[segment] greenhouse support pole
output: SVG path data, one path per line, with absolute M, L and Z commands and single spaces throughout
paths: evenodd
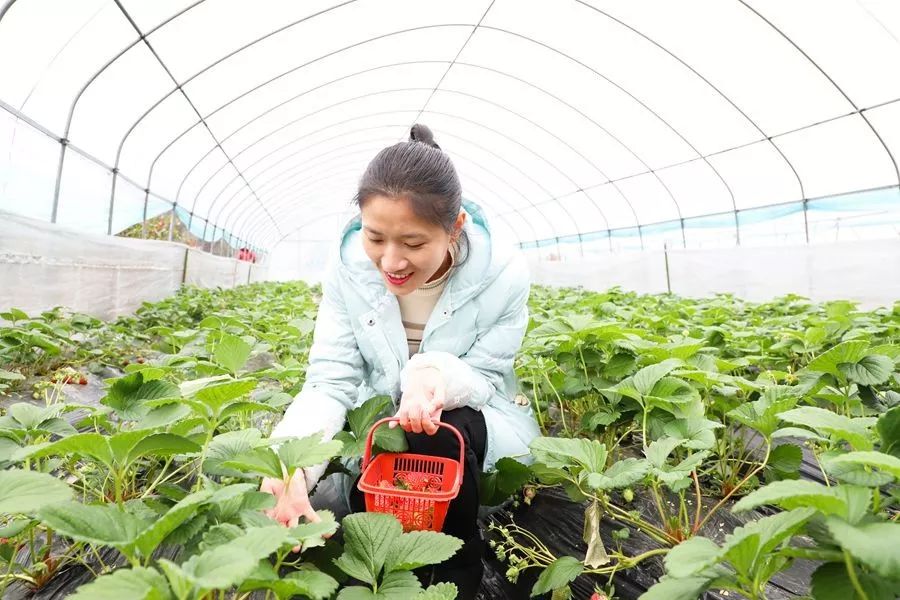
M 149 187 L 144 189 L 145 197 L 142 216 L 141 239 L 146 239 L 147 235 L 147 217 L 149 198 Z
M 55 185 L 54 195 L 51 216 L 51 223 L 56 223 L 57 221 L 61 182 L 61 180 L 68 140 L 62 137 L 59 141 L 61 147 L 56 180 Z
M 668 255 L 668 241 L 664 241 L 664 259 L 666 279 L 667 288 L 667 292 L 671 294 L 672 290 L 671 291 L 670 275 Z
M 808 199 L 804 198 L 802 202 L 803 206 L 804 227 L 806 244 L 809 244 L 810 240 L 809 234 L 808 211 Z
M 189 254 L 190 248 L 186 247 L 183 261 L 183 265 L 181 282 L 182 286 L 185 284 L 187 275 Z
M 739 223 L 738 212 L 737 208 L 733 211 L 735 224 L 736 240 L 736 245 L 741 246 L 740 228 Z
M 107 235 L 112 235 L 113 217 L 114 205 L 117 181 L 118 173 L 119 172 L 118 168 L 112 168 L 112 179 L 110 199 L 109 205 L 108 220 Z
M 686 249 L 686 242 L 685 223 L 685 219 L 682 217 L 680 220 L 681 235 L 682 239 L 683 248 Z

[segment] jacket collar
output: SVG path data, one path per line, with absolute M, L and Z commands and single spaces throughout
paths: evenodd
M 510 249 L 494 243 L 488 223 L 480 206 L 473 202 L 463 200 L 462 207 L 468 215 L 464 228 L 468 238 L 468 249 L 462 256 L 463 263 L 451 274 L 441 300 L 443 310 L 452 311 L 477 294 L 493 281 L 509 260 L 511 255 Z M 357 215 L 345 225 L 341 235 L 340 260 L 344 271 L 360 292 L 373 308 L 382 306 L 391 299 L 381 274 L 364 252 L 361 239 L 361 216 Z

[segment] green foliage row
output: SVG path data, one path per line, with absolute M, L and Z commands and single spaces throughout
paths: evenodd
M 301 283 L 254 285 L 228 290 L 187 289 L 162 302 L 144 305 L 135 315 L 108 324 L 56 310 L 32 319 L 19 311 L 7 312 L 5 380 L 19 385 L 27 377 L 50 376 L 48 357 L 57 357 L 61 365 L 122 367 L 121 376 L 109 378 L 99 404 L 78 404 L 62 394 L 45 394 L 42 402 L 13 402 L 0 419 L 0 593 L 15 581 L 39 590 L 63 568 L 77 563 L 97 577 L 72 595 L 76 598 L 122 598 L 173 599 L 244 598 L 259 589 L 276 598 L 415 598 L 452 600 L 456 587 L 444 583 L 424 590 L 410 570 L 445 560 L 459 549 L 460 540 L 435 532 L 404 533 L 393 515 L 357 514 L 343 520 L 345 543 L 315 563 L 304 559 L 307 550 L 322 547 L 339 526 L 329 511 L 318 511 L 319 520 L 285 528 L 264 513 L 275 505 L 274 496 L 258 491 L 260 476 L 292 479 L 298 470 L 336 457 L 357 458 L 363 453 L 359 439 L 389 408 L 390 400 L 377 396 L 350 414 L 350 429 L 327 443 L 318 434 L 299 439 L 269 440 L 271 426 L 301 386 L 312 333 L 318 290 Z M 50 350 L 23 341 L 23 332 L 43 329 L 42 324 L 57 329 L 58 347 Z M 392 430 L 375 440 L 379 447 L 397 452 L 406 448 L 401 430 Z M 79 338 L 72 339 L 72 323 L 82 323 Z
M 535 287 L 530 302 L 532 319 L 517 365 L 522 394 L 531 402 L 544 433 L 531 447 L 534 465 L 505 457 L 483 480 L 487 504 L 521 494 L 527 504 L 543 487 L 560 486 L 585 508 L 585 557 L 555 556 L 540 539 L 514 524 L 495 525 L 494 551 L 508 563 L 511 580 L 527 569 L 542 570 L 533 592 L 565 595 L 570 580 L 588 574 L 612 597 L 612 575 L 664 555 L 667 575 L 645 598 L 694 598 L 707 589 L 726 589 L 751 598 L 765 598 L 766 582 L 797 560 L 818 560 L 811 593 L 816 598 L 886 598 L 900 583 L 898 519 L 900 465 L 900 305 L 866 313 L 848 302 L 813 303 L 793 296 L 758 305 L 727 296 L 694 301 L 669 295 L 643 296 L 614 289 L 604 293 Z M 39 589 L 65 564 L 80 563 L 99 575 L 85 597 L 203 598 L 226 592 L 237 599 L 261 587 L 277 597 L 412 597 L 453 597 L 449 588 L 419 589 L 409 569 L 446 559 L 456 549 L 449 539 L 400 533 L 392 516 L 356 515 L 341 523 L 349 542 L 322 571 L 289 551 L 299 545 L 304 551 L 339 526 L 331 517 L 276 532 L 263 512 L 273 501 L 253 484 L 261 475 L 290 478 L 296 468 L 338 456 L 345 462 L 359 456 L 368 426 L 392 408 L 388 398 L 375 398 L 351 413 L 346 430 L 328 444 L 314 436 L 273 446 L 267 438 L 272 424 L 302 385 L 319 290 L 301 283 L 248 285 L 231 290 L 190 289 L 110 323 L 56 309 L 33 318 L 13 309 L 0 315 L 0 385 L 11 392 L 64 366 L 100 373 L 105 366 L 123 369 L 122 376 L 109 379 L 100 406 L 77 405 L 60 394 L 43 394 L 44 403 L 13 403 L 0 418 L 0 558 L 7 566 L 0 588 L 17 579 Z M 784 511 L 750 521 L 722 539 L 706 537 L 721 510 L 750 515 L 763 506 Z M 637 530 L 658 544 L 637 557 L 625 554 L 621 542 Z M 408 545 L 435 550 L 417 561 L 388 559 Z M 97 553 L 98 547 L 114 548 L 128 566 L 116 569 Z M 385 450 L 403 450 L 397 429 L 375 439 Z M 799 479 L 803 460 L 819 471 L 822 483 Z M 631 506 L 636 490 L 655 508 L 645 515 Z M 177 547 L 178 560 L 158 560 L 158 547 Z M 600 539 L 603 519 L 619 527 L 612 539 Z M 70 541 L 63 554 L 53 548 L 54 535 Z M 364 585 L 339 586 L 341 573 Z
M 729 590 L 747 598 L 765 599 L 767 581 L 797 560 L 818 560 L 811 592 L 814 598 L 892 598 L 900 583 L 900 409 L 900 304 L 868 313 L 846 301 L 815 304 L 794 295 L 759 305 L 724 295 L 698 301 L 669 295 L 645 296 L 613 290 L 600 294 L 582 290 L 537 288 L 531 298 L 532 320 L 517 367 L 524 394 L 530 399 L 545 435 L 531 444 L 532 466 L 505 459 L 484 482 L 495 502 L 525 486 L 523 499 L 528 503 L 542 487 L 562 485 L 572 500 L 585 503 L 585 557 L 555 556 L 541 540 L 514 524 L 495 525 L 494 550 L 511 565 L 507 575 L 514 580 L 525 569 L 542 569 L 534 594 L 552 590 L 565 597 L 569 582 L 583 573 L 603 577 L 605 593 L 613 596 L 612 575 L 664 554 L 667 576 L 643 596 L 644 600 L 696 598 L 708 589 Z M 720 540 L 711 526 L 719 511 L 730 510 L 752 519 Z M 658 546 L 635 557 L 624 554 L 620 542 L 635 530 L 650 538 Z M 820 474 L 822 483 L 799 478 L 804 458 Z M 605 519 L 620 528 L 612 540 L 601 540 L 599 525 Z M 629 507 L 636 493 L 651 500 L 649 515 Z M 764 507 L 785 510 L 756 520 L 751 510 Z

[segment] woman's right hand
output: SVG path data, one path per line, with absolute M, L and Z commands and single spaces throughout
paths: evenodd
M 318 522 L 322 519 L 317 515 L 309 500 L 305 475 L 302 469 L 297 469 L 293 477 L 287 480 L 265 477 L 260 485 L 260 491 L 270 493 L 276 497 L 276 507 L 263 511 L 266 515 L 287 527 L 292 528 L 298 525 L 300 516 L 305 517 L 308 522 Z M 300 546 L 294 546 L 294 552 L 300 552 Z
M 438 431 L 445 400 L 445 393 L 446 385 L 440 370 L 434 367 L 422 367 L 411 371 L 402 394 L 398 411 L 395 415 L 400 421 L 392 421 L 389 425 L 390 429 L 399 426 L 408 433 L 425 433 L 432 436 Z

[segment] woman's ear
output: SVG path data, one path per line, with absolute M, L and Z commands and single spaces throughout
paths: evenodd
M 466 217 L 466 213 L 461 210 L 455 222 L 452 237 L 454 241 L 458 240 L 461 235 L 463 226 L 465 222 Z

